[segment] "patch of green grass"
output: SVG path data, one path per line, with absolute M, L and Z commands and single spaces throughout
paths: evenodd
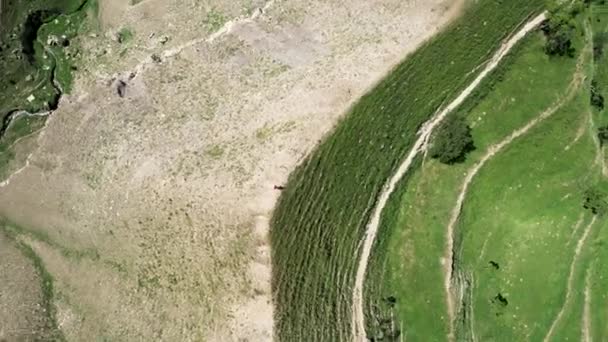
M 131 28 L 127 27 L 124 27 L 119 30 L 117 34 L 117 38 L 118 42 L 122 44 L 126 44 L 130 42 L 134 37 L 134 34 Z
M 21 137 L 23 137 L 41 129 L 46 121 L 46 117 L 42 116 L 20 116 L 12 120 L 11 124 L 8 128 L 4 135 L 0 139 L 0 153 L 5 151 Z
M 590 321 L 591 330 L 591 334 L 596 341 L 604 341 L 608 339 L 608 327 L 606 323 L 608 320 L 608 311 L 604 309 L 608 306 L 608 279 L 606 275 L 608 271 L 608 263 L 604 262 L 608 259 L 608 248 L 606 248 L 608 241 L 608 221 L 599 222 L 597 229 L 598 233 L 590 242 L 593 255 L 593 259 L 589 264 L 589 270 L 591 279 L 589 291 L 591 311 L 593 314 Z
M 597 83 L 599 88 L 599 93 L 606 99 L 608 99 L 608 5 L 593 5 L 590 10 L 591 14 L 591 24 L 593 28 L 594 36 L 594 48 L 601 52 L 595 52 L 596 58 L 594 58 L 595 70 L 593 78 Z M 600 126 L 608 124 L 608 119 L 606 115 L 601 115 L 596 117 L 598 120 L 597 124 Z M 605 113 L 606 109 L 604 108 L 600 113 Z
M 38 39 L 42 44 L 46 43 L 46 47 L 47 55 L 53 59 L 55 63 L 53 78 L 59 84 L 60 90 L 64 93 L 71 93 L 73 82 L 73 75 L 80 53 L 80 48 L 77 43 L 77 36 L 82 32 L 82 26 L 86 19 L 87 15 L 87 11 L 80 11 L 72 14 L 58 16 L 57 18 L 42 26 L 38 32 Z
M 41 126 L 44 119 L 29 119 L 17 124 L 12 124 L 11 128 L 1 127 L 8 122 L 7 117 L 18 109 L 33 112 L 51 109 L 56 106 L 61 93 L 68 93 L 72 90 L 73 76 L 80 52 L 76 37 L 86 31 L 84 22 L 97 12 L 97 2 L 93 0 L 84 0 L 25 1 L 19 0 L 4 5 L 1 15 L 0 40 L 0 69 L 2 73 L 0 78 L 0 130 L 10 137 L 0 137 L 0 179 L 5 178 L 2 171 L 14 156 L 14 152 L 6 149 L 19 137 L 30 133 Z M 26 53 L 27 40 L 32 44 L 30 54 Z M 25 127 L 32 124 L 31 128 Z
M 0 40 L 2 47 L 0 54 L 0 68 L 3 74 L 0 78 L 0 119 L 4 118 L 10 111 L 17 109 L 24 109 L 30 111 L 38 111 L 53 105 L 60 92 L 52 84 L 55 77 L 67 90 L 71 83 L 71 69 L 70 54 L 67 50 L 75 50 L 74 46 L 69 48 L 62 45 L 51 47 L 47 45 L 49 36 L 56 36 L 62 42 L 72 39 L 79 31 L 85 18 L 91 13 L 90 9 L 96 6 L 96 2 L 92 0 L 85 1 L 79 0 L 29 1 L 18 0 L 4 6 L 1 16 Z M 34 95 L 35 101 L 26 100 L 30 95 Z
M 511 32 L 527 17 L 541 8 L 542 1 L 520 1 L 507 2 L 485 1 L 471 4 L 463 16 L 405 60 L 373 90 L 359 101 L 336 129 L 291 176 L 286 189 L 282 194 L 272 220 L 271 240 L 273 247 L 273 292 L 275 296 L 276 335 L 279 340 L 347 340 L 350 335 L 350 315 L 352 287 L 359 244 L 372 207 L 382 187 L 416 138 L 415 132 L 440 106 L 451 99 L 477 75 L 478 67 L 494 52 L 502 39 Z
M 214 145 L 205 151 L 205 154 L 215 159 L 219 158 L 224 155 L 224 151 L 225 152 L 223 147 L 219 145 Z
M 9 163 L 14 159 L 15 155 L 15 150 L 14 152 L 15 145 L 21 137 L 24 137 L 39 131 L 44 125 L 46 121 L 46 117 L 34 116 L 19 116 L 18 118 L 14 119 L 2 137 L 0 137 L 0 180 L 6 179 L 8 170 Z
M 591 135 L 587 134 L 569 150 L 564 149 L 575 137 L 577 124 L 586 112 L 579 110 L 588 104 L 585 91 L 581 90 L 577 98 L 533 131 L 488 163 L 473 183 L 457 229 L 462 232 L 460 266 L 463 273 L 469 274 L 474 280 L 472 299 L 473 321 L 477 337 L 485 340 L 503 337 L 512 340 L 528 339 L 541 341 L 564 302 L 570 264 L 579 234 L 572 235 L 572 231 L 581 215 L 585 215 L 582 205 L 583 193 L 594 175 L 595 147 Z M 509 305 L 503 308 L 490 300 L 499 293 L 508 298 Z M 500 264 L 499 271 L 487 266 L 490 260 Z M 578 320 L 571 325 L 580 332 L 580 326 L 576 326 Z M 577 284 L 583 277 L 576 276 Z
M 272 138 L 275 134 L 286 133 L 290 131 L 295 127 L 296 123 L 293 121 L 286 121 L 288 122 L 277 123 L 272 125 L 268 123 L 256 130 L 255 135 L 256 139 L 260 142 L 265 142 Z
M 215 32 L 219 30 L 228 20 L 225 15 L 213 7 L 207 14 L 203 22 L 209 32 Z

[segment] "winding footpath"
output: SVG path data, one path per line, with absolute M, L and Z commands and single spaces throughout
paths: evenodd
M 461 92 L 459 96 L 423 125 L 417 134 L 418 138 L 405 159 L 385 186 L 379 197 L 365 232 L 356 275 L 352 298 L 352 336 L 354 341 L 366 341 L 364 305 L 363 300 L 363 286 L 372 248 L 377 235 L 382 212 L 397 184 L 408 171 L 417 155 L 426 148 L 430 137 L 433 131 L 442 121 L 446 116 L 462 104 L 466 99 L 493 70 L 498 66 L 500 62 L 516 44 L 545 20 L 548 13 L 544 12 L 530 20 L 516 33 L 505 41 L 473 82 Z
M 193 39 L 174 47 L 165 50 L 160 53 L 159 57 L 163 60 L 171 58 L 179 54 L 186 49 L 202 43 L 210 44 L 222 37 L 229 34 L 239 25 L 253 22 L 261 16 L 273 6 L 276 0 L 268 0 L 264 5 L 253 10 L 250 16 L 243 15 L 226 22 L 222 27 L 210 35 L 204 37 Z M 126 80 L 134 77 L 156 63 L 152 55 L 145 58 L 130 71 L 124 73 Z
M 584 233 L 580 239 L 578 240 L 574 255 L 570 267 L 569 274 L 567 282 L 567 287 L 564 302 L 559 312 L 552 323 L 552 324 L 543 341 L 547 342 L 551 340 L 559 323 L 560 323 L 563 317 L 565 310 L 570 302 L 572 297 L 572 293 L 574 285 L 574 278 L 576 267 L 576 265 L 583 247 L 585 244 L 592 229 L 593 224 L 596 222 L 597 216 L 593 216 L 592 220 L 585 229 Z M 588 304 L 588 291 L 586 291 L 585 298 L 585 303 Z M 583 325 L 583 332 L 585 328 Z
M 480 161 L 475 164 L 468 172 L 462 186 L 446 230 L 446 249 L 444 257 L 444 261 L 445 287 L 449 317 L 451 322 L 455 315 L 454 299 L 451 287 L 453 275 L 453 253 L 454 231 L 457 223 L 470 185 L 475 177 L 485 164 L 516 139 L 522 136 L 539 123 L 553 114 L 563 105 L 564 101 L 562 100 L 523 127 L 517 130 L 497 144 L 490 146 L 487 152 Z M 572 87 L 571 94 L 577 89 Z
M 450 340 L 454 340 L 454 328 L 453 324 L 455 316 L 455 305 L 453 284 L 454 272 L 454 230 L 460 216 L 464 202 L 470 185 L 475 177 L 485 164 L 510 144 L 516 139 L 524 135 L 531 129 L 554 114 L 566 103 L 570 101 L 576 94 L 584 80 L 584 76 L 582 69 L 584 59 L 582 56 L 577 65 L 576 70 L 573 78 L 564 96 L 535 118 L 522 127 L 513 132 L 508 136 L 498 143 L 490 146 L 484 156 L 468 171 L 458 196 L 457 201 L 452 211 L 450 220 L 446 229 L 446 242 L 445 253 L 443 257 L 444 263 L 444 287 L 448 312 L 450 333 Z M 576 256 L 580 251 L 581 243 L 580 240 L 577 249 Z
M 591 269 L 588 269 L 585 280 L 584 299 L 584 305 L 582 321 L 581 334 L 581 342 L 592 342 L 593 340 L 592 336 L 591 317 Z

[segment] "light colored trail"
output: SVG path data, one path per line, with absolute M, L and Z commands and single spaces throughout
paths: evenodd
M 433 129 L 439 125 L 444 118 L 462 104 L 465 100 L 493 70 L 497 67 L 499 63 L 519 41 L 546 19 L 546 12 L 543 13 L 532 19 L 527 23 L 514 35 L 505 41 L 477 77 L 460 95 L 423 125 L 417 134 L 418 138 L 405 159 L 384 187 L 371 216 L 371 220 L 366 227 L 353 290 L 352 307 L 352 335 L 354 341 L 366 341 L 364 308 L 363 299 L 363 285 L 371 252 L 378 230 L 381 214 L 397 184 L 407 172 L 419 152 L 425 148 Z
M 585 229 L 584 233 L 579 240 L 577 244 L 573 258 L 571 263 L 570 268 L 567 284 L 566 296 L 563 304 L 558 314 L 554 320 L 552 324 L 543 341 L 543 342 L 547 342 L 551 340 L 551 338 L 555 331 L 562 318 L 566 308 L 571 300 L 571 294 L 573 286 L 574 280 L 574 276 L 576 265 L 577 260 L 591 230 L 591 229 L 598 216 L 594 215 L 590 223 Z
M 275 0 L 269 0 L 263 7 L 255 10 L 251 16 L 241 16 L 227 22 L 217 31 L 207 37 L 194 39 L 172 48 L 165 50 L 160 54 L 163 59 L 174 57 L 179 54 L 185 49 L 204 42 L 208 43 L 212 43 L 217 39 L 229 33 L 234 29 L 235 25 L 252 22 L 264 13 L 274 4 Z M 147 67 L 155 63 L 152 58 L 152 56 L 148 56 L 133 68 L 133 70 L 126 73 L 127 77 L 132 74 L 137 75 Z M 26 160 L 25 165 L 8 176 L 5 180 L 0 182 L 0 188 L 8 186 L 13 178 L 25 170 L 29 166 L 31 153 Z M 37 113 L 31 113 L 23 110 L 13 114 L 11 121 L 20 116 L 50 116 L 54 111 L 44 111 Z M 63 93 L 63 91 L 58 83 L 53 84 Z M 51 50 L 46 49 L 47 52 L 54 56 Z M 0 15 L 1 11 L 2 0 L 0 0 Z M 47 45 L 40 42 L 43 47 Z
M 240 16 L 232 20 L 228 21 L 218 30 L 209 36 L 191 40 L 172 48 L 166 50 L 160 53 L 162 60 L 173 57 L 181 53 L 185 49 L 201 43 L 212 43 L 219 38 L 233 31 L 236 25 L 253 22 L 255 20 L 267 11 L 274 4 L 275 0 L 268 0 L 262 8 L 258 8 L 249 16 Z M 131 74 L 137 75 L 151 65 L 155 63 L 151 55 L 150 55 L 133 68 L 134 69 L 126 74 L 128 78 Z
M 585 280 L 584 301 L 584 307 L 583 312 L 582 323 L 581 340 L 584 342 L 592 342 L 593 340 L 592 336 L 591 321 L 591 305 L 590 300 L 591 292 L 591 269 L 588 269 Z
M 500 142 L 489 147 L 486 153 L 468 172 L 463 183 L 456 203 L 452 211 L 451 217 L 446 229 L 446 244 L 445 253 L 443 258 L 444 270 L 444 287 L 450 325 L 450 340 L 454 340 L 454 331 L 453 322 L 455 315 L 455 308 L 454 295 L 452 287 L 453 270 L 454 240 L 454 234 L 455 226 L 458 221 L 470 184 L 484 165 L 498 153 L 515 140 L 525 134 L 531 129 L 541 122 L 551 116 L 566 103 L 571 100 L 582 83 L 584 77 L 580 70 L 583 58 L 578 63 L 573 80 L 569 86 L 565 96 L 560 99 L 553 105 L 527 124 L 512 133 Z
M 570 240 L 573 240 L 574 238 L 578 233 L 579 228 L 581 227 L 584 220 L 584 213 L 579 214 L 579 218 L 572 231 L 570 235 Z M 568 244 L 569 244 L 574 241 L 569 241 Z

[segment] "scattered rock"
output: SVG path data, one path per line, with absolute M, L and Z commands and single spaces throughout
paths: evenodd
M 162 63 L 162 61 L 161 57 L 157 54 L 152 54 L 151 57 L 152 61 L 158 64 L 158 63 Z
M 127 83 L 121 80 L 119 80 L 116 87 L 117 94 L 122 98 L 126 95 Z
M 59 43 L 59 38 L 57 36 L 53 35 L 49 35 L 47 38 L 47 45 L 52 46 L 57 46 Z

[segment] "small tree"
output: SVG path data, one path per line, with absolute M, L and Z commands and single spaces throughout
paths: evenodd
M 603 55 L 605 45 L 607 40 L 608 40 L 608 36 L 606 32 L 599 32 L 594 35 L 593 40 L 593 53 L 594 61 L 598 62 Z
M 591 92 L 590 101 L 591 105 L 595 107 L 599 110 L 603 110 L 604 106 L 604 98 L 602 94 L 596 81 L 592 79 L 591 86 Z
M 549 13 L 548 18 L 541 25 L 541 30 L 545 33 L 546 39 L 545 52 L 549 55 L 569 56 L 573 58 L 575 50 L 572 44 L 572 40 L 576 26 L 574 18 L 581 10 L 576 6 L 571 6 L 565 5 L 558 1 L 556 1 L 549 5 Z
M 601 215 L 605 214 L 608 208 L 608 204 L 605 194 L 594 188 L 591 188 L 584 192 L 584 202 L 583 207 L 591 211 L 595 215 Z
M 603 147 L 608 141 L 608 126 L 603 126 L 605 127 L 600 127 L 598 130 L 598 137 L 600 145 L 601 146 Z
M 452 164 L 464 161 L 466 154 L 474 149 L 474 142 L 471 134 L 471 130 L 463 116 L 448 116 L 442 124 L 440 124 L 432 139 L 432 144 L 430 150 L 431 157 L 436 159 L 445 164 Z

